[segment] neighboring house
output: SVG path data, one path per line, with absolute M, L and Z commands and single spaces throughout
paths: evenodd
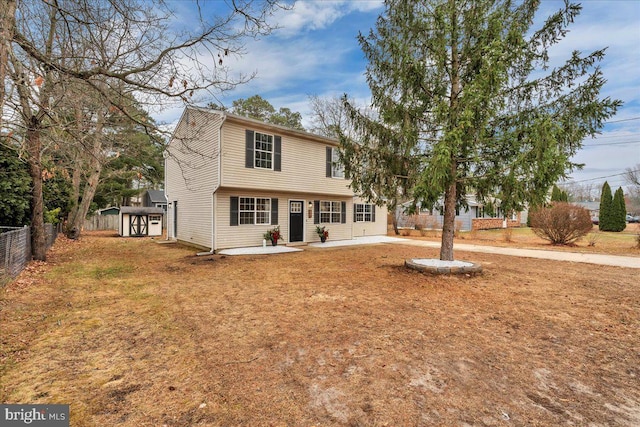
M 167 207 L 167 199 L 165 195 L 164 190 L 146 190 L 143 197 L 143 207 L 158 207 L 162 208 L 166 213 Z
M 467 196 L 467 209 L 462 208 L 456 210 L 455 225 L 456 229 L 460 231 L 469 231 L 473 230 L 512 227 L 518 227 L 526 223 L 527 219 L 527 211 L 515 212 L 509 215 L 505 218 L 503 212 L 497 206 L 491 214 L 483 205 L 476 200 L 475 196 Z M 397 209 L 398 227 L 405 228 L 418 228 L 441 229 L 443 224 L 443 207 L 437 206 L 432 209 L 422 209 L 418 205 L 418 211 L 413 215 L 408 215 L 404 213 L 405 209 L 410 205 L 410 201 L 401 205 Z
M 588 210 L 592 221 L 598 221 L 599 219 L 599 214 L 600 202 L 598 201 L 591 201 L 587 202 L 572 202 L 572 204 L 583 207 L 584 208 Z
M 282 243 L 302 243 L 319 241 L 315 226 L 326 226 L 330 240 L 352 239 L 357 236 L 386 234 L 386 209 L 361 201 L 350 188 L 342 167 L 338 163 L 338 141 L 220 111 L 189 107 L 183 113 L 165 153 L 165 191 L 168 202 L 167 237 L 215 251 L 219 249 L 262 245 L 263 233 L 279 225 Z

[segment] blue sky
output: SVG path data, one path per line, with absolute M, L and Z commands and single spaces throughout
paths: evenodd
M 310 118 L 309 96 L 330 97 L 346 93 L 363 105 L 369 100 L 369 91 L 364 75 L 366 64 L 356 38 L 358 32 L 368 33 L 383 10 L 382 2 L 372 0 L 336 1 L 297 1 L 293 9 L 280 11 L 271 19 L 281 27 L 268 36 L 247 42 L 244 56 L 230 59 L 228 63 L 234 72 L 257 73 L 256 78 L 221 98 L 225 105 L 230 105 L 233 100 L 259 94 L 277 108 L 286 107 L 303 114 L 303 124 L 308 126 Z M 624 184 L 623 177 L 618 175 L 640 163 L 640 0 L 584 0 L 582 12 L 569 28 L 570 32 L 564 40 L 550 51 L 552 62 L 563 63 L 574 49 L 587 53 L 608 46 L 605 59 L 601 66 L 607 81 L 601 94 L 622 100 L 624 104 L 597 139 L 584 141 L 584 147 L 573 160 L 585 164 L 585 169 L 573 173 L 571 178 L 577 182 L 601 186 L 605 179 L 615 188 Z M 182 109 L 166 109 L 155 116 L 159 122 L 176 122 Z M 556 0 L 543 0 L 540 9 L 541 18 L 561 7 L 563 2 Z

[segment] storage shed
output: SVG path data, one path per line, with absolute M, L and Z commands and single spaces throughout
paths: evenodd
M 119 225 L 119 236 L 128 237 L 158 236 L 162 235 L 162 223 L 164 212 L 162 208 L 158 207 L 128 207 L 124 206 L 120 208 Z

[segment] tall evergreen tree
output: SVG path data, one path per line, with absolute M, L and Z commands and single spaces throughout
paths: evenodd
M 568 202 L 568 194 L 555 185 L 554 185 L 552 190 L 551 199 L 552 202 Z
M 343 148 L 342 158 L 355 190 L 380 204 L 384 202 L 377 188 L 404 187 L 408 198 L 427 207 L 443 201 L 444 217 L 440 260 L 453 260 L 453 242 L 456 206 L 465 205 L 468 192 L 476 193 L 482 201 L 494 196 L 500 198 L 504 213 L 519 209 L 526 205 L 542 205 L 552 184 L 578 165 L 570 161 L 580 147 L 584 138 L 598 133 L 606 119 L 614 115 L 621 101 L 601 98 L 599 93 L 605 81 L 597 64 L 604 58 L 604 49 L 585 55 L 575 51 L 564 64 L 550 69 L 548 49 L 563 38 L 582 7 L 568 2 L 536 29 L 532 26 L 540 1 L 476 0 L 385 0 L 386 7 L 370 34 L 359 36 L 360 45 L 369 62 L 366 73 L 377 118 L 361 113 L 344 98 L 345 105 L 359 134 L 355 139 L 341 137 Z
M 599 211 L 599 230 L 604 231 L 612 231 L 613 224 L 612 223 L 612 197 L 611 188 L 606 180 L 602 188 L 600 200 Z
M 283 126 L 293 129 L 304 131 L 305 130 L 302 124 L 302 117 L 300 113 L 291 111 L 292 110 L 283 106 L 277 111 L 270 102 L 266 100 L 259 95 L 254 95 L 246 99 L 241 98 L 233 101 L 231 111 L 232 113 L 244 116 L 265 122 Z M 224 109 L 214 103 L 209 103 L 210 108 L 226 110 Z
M 626 208 L 624 198 L 624 193 L 621 187 L 619 187 L 614 194 L 612 202 L 612 231 L 618 232 L 623 231 L 626 227 Z

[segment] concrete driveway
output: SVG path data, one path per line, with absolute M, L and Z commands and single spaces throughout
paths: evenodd
M 640 269 L 640 257 L 634 257 L 600 254 L 593 254 L 548 250 L 526 249 L 475 245 L 454 243 L 454 253 L 458 251 L 477 252 L 513 256 L 573 262 L 578 262 Z M 397 239 L 403 241 L 394 243 L 417 246 L 436 248 L 440 248 L 440 242 L 433 242 L 409 239 Z

